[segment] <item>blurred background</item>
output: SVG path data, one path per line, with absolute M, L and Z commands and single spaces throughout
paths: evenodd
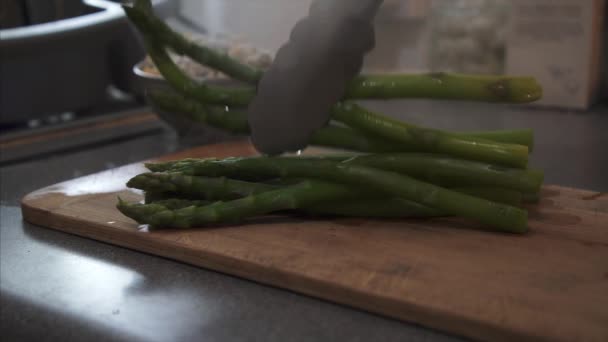
M 366 71 L 392 72 L 445 71 L 494 74 L 501 73 L 535 75 L 545 87 L 544 105 L 583 109 L 588 108 L 599 96 L 600 73 L 603 73 L 605 95 L 606 63 L 608 56 L 602 54 L 602 40 L 606 42 L 606 10 L 603 0 L 540 1 L 532 0 L 385 0 L 376 21 L 377 47 L 366 59 Z M 205 26 L 211 34 L 229 33 L 244 39 L 259 47 L 274 51 L 286 40 L 293 24 L 306 13 L 311 0 L 269 0 L 259 1 L 237 0 L 182 0 L 179 14 Z
M 602 0 L 385 0 L 376 20 L 376 49 L 366 57 L 364 72 L 412 72 L 445 71 L 470 73 L 531 75 L 537 77 L 544 87 L 544 99 L 528 107 L 583 112 L 608 100 L 607 8 Z M 132 72 L 133 66 L 146 57 L 139 38 L 125 19 L 118 0 L 0 0 L 0 116 L 1 144 L 22 134 L 96 118 L 100 120 L 145 106 L 140 81 Z M 242 53 L 254 52 L 270 57 L 287 38 L 293 25 L 307 13 L 311 0 L 154 0 L 155 11 L 180 31 L 203 40 L 221 41 L 226 50 L 235 47 Z M 124 134 L 136 134 L 127 129 Z

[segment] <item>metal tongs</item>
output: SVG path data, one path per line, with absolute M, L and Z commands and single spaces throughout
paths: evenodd
M 311 5 L 308 16 L 297 23 L 291 32 L 289 41 L 279 49 L 273 63 L 258 84 L 257 94 L 248 109 L 248 119 L 251 130 L 251 141 L 258 151 L 271 155 L 300 150 L 306 147 L 313 132 L 326 124 L 330 120 L 330 107 L 340 100 L 344 94 L 347 83 L 360 72 L 365 54 L 373 49 L 375 44 L 373 20 L 383 0 L 315 0 Z

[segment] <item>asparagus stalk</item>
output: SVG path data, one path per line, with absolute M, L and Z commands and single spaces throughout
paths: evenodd
M 395 140 L 409 146 L 429 151 L 456 155 L 466 158 L 497 163 L 511 166 L 526 167 L 528 150 L 525 146 L 509 144 L 504 144 L 475 140 L 471 138 L 460 138 L 434 130 L 425 129 L 405 124 L 393 119 L 369 112 L 353 103 L 334 105 L 333 118 L 354 127 L 377 135 L 383 138 Z M 149 52 L 151 56 L 161 56 L 163 63 L 157 65 L 160 70 L 165 70 L 165 74 L 179 76 L 174 79 L 168 80 L 176 89 L 203 102 L 213 102 L 222 99 L 227 103 L 244 105 L 249 102 L 248 96 L 237 95 L 238 89 L 230 90 L 234 93 L 228 92 L 222 95 L 219 89 L 205 89 L 206 86 L 197 87 L 196 83 L 188 78 L 169 58 L 164 50 L 153 48 Z M 207 90 L 211 90 L 208 94 L 214 94 L 207 97 Z M 184 86 L 180 87 L 183 82 Z
M 249 130 L 246 113 L 241 110 L 208 106 L 195 102 L 175 93 L 154 90 L 149 92 L 148 96 L 153 104 L 158 108 L 169 112 L 180 113 L 188 116 L 194 121 L 208 124 L 235 134 L 249 134 Z M 322 128 L 311 137 L 311 144 L 346 148 L 364 152 L 405 152 L 408 148 L 364 134 L 362 132 L 341 127 L 335 130 L 331 124 L 328 129 Z M 529 129 L 522 130 L 509 130 L 466 132 L 455 132 L 439 131 L 463 139 L 484 139 L 499 142 L 525 145 L 531 148 L 533 144 L 533 132 Z M 412 127 L 417 126 L 402 122 L 403 126 Z
M 499 102 L 524 103 L 536 101 L 542 97 L 542 89 L 533 77 L 518 77 L 495 75 L 474 75 L 439 73 L 403 75 L 362 75 L 357 77 L 347 86 L 345 98 L 352 99 L 370 99 L 419 98 Z
M 406 98 L 422 98 L 521 103 L 537 101 L 542 95 L 542 89 L 533 77 L 519 77 L 496 75 L 473 75 L 438 73 L 428 74 L 366 75 L 357 77 L 347 86 L 344 98 L 349 99 L 379 98 L 383 99 Z M 128 16 L 142 32 L 156 38 L 159 42 L 172 48 L 175 52 L 188 56 L 199 63 L 217 69 L 232 77 L 255 85 L 262 76 L 263 72 L 243 64 L 227 55 L 218 53 L 208 48 L 189 42 L 163 22 L 150 11 L 134 11 Z
M 153 202 L 157 202 L 163 200 L 175 198 L 181 195 L 177 194 L 169 192 L 163 192 L 145 191 L 144 194 L 144 202 L 148 204 L 152 203 Z M 194 199 L 188 198 L 182 195 L 181 196 L 181 199 L 186 200 L 196 200 Z
M 222 176 L 237 177 L 244 174 L 257 176 L 274 177 L 308 177 L 341 183 L 386 193 L 392 197 L 397 197 L 413 201 L 429 207 L 437 209 L 450 215 L 460 216 L 477 220 L 499 230 L 514 232 L 524 232 L 528 229 L 526 225 L 527 217 L 526 212 L 518 208 L 489 201 L 440 187 L 429 183 L 423 182 L 402 174 L 358 165 L 337 162 L 331 160 L 270 157 L 262 158 L 231 158 L 222 161 L 210 160 L 193 163 L 183 171 L 188 174 L 212 177 Z
M 127 183 L 127 187 L 140 189 L 149 192 L 178 194 L 182 197 L 210 200 L 223 200 L 234 199 L 258 193 L 274 190 L 280 187 L 267 184 L 242 181 L 231 179 L 224 177 L 196 177 L 180 174 L 182 173 L 142 173 L 130 179 Z
M 325 203 L 311 205 L 303 209 L 306 213 L 355 217 L 382 218 L 411 218 L 445 216 L 440 212 L 414 202 L 398 198 L 380 198 L 373 197 L 365 199 L 351 199 L 343 201 L 333 201 Z M 517 205 L 521 204 L 521 194 L 510 190 L 491 188 L 470 188 L 454 189 L 454 190 L 501 203 L 513 205 Z M 172 210 L 184 208 L 190 206 L 203 206 L 213 203 L 207 200 L 187 199 L 179 197 L 174 197 L 182 195 L 173 193 L 172 194 L 160 193 L 146 192 L 146 198 L 145 203 L 149 204 L 153 203 L 160 204 Z
M 153 13 L 153 8 L 152 4 L 150 0 L 135 0 L 133 3 L 133 7 L 143 12 L 148 13 Z
M 144 204 L 156 204 L 161 205 L 171 210 L 181 209 L 186 207 L 195 206 L 199 207 L 208 205 L 214 203 L 209 201 L 203 200 L 197 200 L 178 198 L 162 198 L 164 199 L 150 200 L 146 200 Z
M 235 134 L 250 134 L 246 113 L 239 110 L 202 105 L 202 104 L 187 99 L 179 95 L 156 91 L 152 91 L 148 95 L 154 105 L 163 110 L 180 113 L 187 115 L 194 121 L 208 124 Z M 330 123 L 326 126 L 314 132 L 311 138 L 311 144 L 315 145 L 348 149 L 352 150 L 370 152 L 382 152 L 395 151 L 399 150 L 399 146 L 393 143 L 387 142 L 380 139 L 366 136 L 360 132 L 347 127 L 341 127 Z
M 163 200 L 149 204 L 130 204 L 119 199 L 118 208 L 122 213 L 140 223 L 149 224 L 154 227 L 188 228 L 213 223 L 222 223 L 240 221 L 247 218 L 292 209 L 302 209 L 309 213 L 351 216 L 378 217 L 425 217 L 444 216 L 442 212 L 413 202 L 398 198 L 391 198 L 387 200 L 357 200 L 345 202 L 337 202 L 338 199 L 350 196 L 355 192 L 346 186 L 314 180 L 308 180 L 298 184 L 249 196 L 228 202 L 215 202 L 211 204 L 204 201 L 195 201 L 176 199 Z
M 347 127 L 342 127 L 330 124 L 312 133 L 310 144 L 314 145 L 330 147 L 362 152 L 392 152 L 402 150 L 404 149 L 396 144 L 373 137 L 366 136 L 360 131 Z
M 220 87 L 207 85 L 194 81 L 175 64 L 162 46 L 143 28 L 142 33 L 146 49 L 150 57 L 165 80 L 176 90 L 186 96 L 191 97 L 205 103 L 227 105 L 244 106 L 248 104 L 255 95 L 255 87 Z M 136 8 L 123 6 L 126 14 L 133 22 L 137 22 L 137 17 L 144 13 Z
M 357 199 L 344 202 L 333 201 L 328 203 L 314 204 L 300 210 L 304 213 L 319 215 L 374 218 L 416 218 L 444 216 L 438 211 L 413 202 L 397 198 L 389 198 L 387 199 Z M 192 206 L 201 207 L 212 203 L 200 200 L 189 200 L 177 198 L 168 198 L 168 199 L 146 202 L 146 204 L 159 204 L 171 210 L 181 209 Z
M 528 149 L 523 146 L 502 144 L 475 140 L 471 138 L 460 138 L 443 134 L 438 131 L 428 130 L 408 125 L 401 124 L 395 120 L 368 112 L 360 107 L 353 104 L 334 105 L 333 118 L 356 128 L 373 133 L 381 137 L 397 141 L 423 149 L 456 155 L 477 160 L 501 163 L 507 165 L 524 167 L 527 162 Z M 174 89 L 183 94 L 204 103 L 244 106 L 248 104 L 255 94 L 255 90 L 251 88 L 228 88 L 205 86 L 194 81 L 181 71 L 169 57 L 164 49 L 145 36 L 149 53 L 161 73 Z M 137 10 L 126 7 L 125 11 L 129 16 Z
M 202 199 L 196 195 L 191 195 L 187 196 L 183 194 L 170 192 L 164 192 L 144 191 L 144 203 L 149 204 L 168 200 L 173 201 L 181 200 L 186 201 L 190 201 L 197 202 L 199 206 L 205 204 L 210 204 L 219 199 Z M 171 207 L 175 210 L 175 205 Z M 233 199 L 239 198 L 238 196 Z M 183 206 L 189 206 L 188 204 Z
M 332 201 L 327 203 L 315 204 L 304 209 L 305 213 L 320 215 L 326 215 L 350 217 L 379 218 L 425 218 L 447 216 L 440 211 L 408 200 L 400 198 L 387 198 L 383 199 L 373 198 L 371 199 L 357 199 L 346 201 Z
M 117 207 L 122 213 L 140 223 L 149 224 L 154 227 L 189 228 L 214 223 L 237 222 L 247 218 L 272 213 L 277 211 L 302 208 L 311 205 L 334 199 L 339 199 L 349 195 L 353 191 L 342 185 L 315 180 L 310 180 L 295 185 L 261 193 L 226 202 L 217 202 L 202 207 L 193 206 L 172 210 L 160 204 L 130 204 L 119 199 Z
M 529 152 L 532 152 L 534 145 L 534 134 L 532 129 L 521 129 L 519 130 L 504 130 L 480 131 L 458 132 L 445 132 L 451 134 L 456 137 L 474 139 L 478 138 L 501 143 L 523 145 L 528 147 Z
M 469 187 L 460 187 L 450 188 L 453 190 L 462 193 L 488 200 L 513 206 L 521 206 L 523 200 L 522 193 L 515 190 L 496 187 L 471 186 Z
M 178 173 L 192 169 L 197 163 L 204 163 L 209 161 L 226 162 L 228 163 L 237 160 L 247 158 L 267 158 L 260 156 L 254 157 L 232 157 L 221 159 L 213 157 L 207 158 L 186 158 L 175 160 L 145 163 L 146 168 L 153 172 L 169 172 Z M 325 160 L 338 161 L 340 162 L 361 155 L 361 153 L 353 152 L 344 152 L 346 153 L 341 153 L 322 155 L 309 155 L 287 156 L 276 157 L 279 158 L 296 158 L 302 160 Z M 242 174 L 233 179 L 246 180 L 263 180 L 270 184 L 281 185 L 293 184 L 295 178 L 272 178 L 270 181 L 268 177 L 261 177 L 251 174 Z M 191 172 L 187 174 L 192 174 Z
M 281 179 L 273 184 L 257 182 L 249 182 L 222 177 L 214 178 L 187 175 L 175 172 L 169 173 L 142 173 L 129 180 L 126 186 L 146 191 L 146 202 L 155 202 L 159 199 L 175 197 L 196 200 L 223 200 L 234 199 L 254 194 L 278 189 L 284 186 L 291 185 L 304 180 Z M 456 187 L 451 190 L 498 202 L 516 206 L 521 204 L 522 196 L 520 192 L 504 188 L 494 187 L 468 186 L 470 187 Z M 385 200 L 386 196 L 382 192 L 357 190 L 352 192 L 358 198 L 376 199 L 380 201 Z M 169 194 L 168 196 L 162 194 Z
M 492 162 L 519 167 L 526 167 L 528 150 L 525 146 L 508 144 L 502 144 L 476 140 L 469 138 L 460 138 L 434 130 L 430 130 L 405 124 L 393 119 L 372 113 L 352 103 L 334 105 L 333 118 L 354 127 L 377 135 L 383 138 L 391 139 L 413 147 L 435 152 L 451 154 L 471 159 Z M 166 79 L 177 90 L 200 101 L 215 103 L 225 101 L 224 103 L 242 105 L 246 105 L 254 94 L 245 95 L 238 89 L 232 89 L 223 93 L 220 87 L 213 89 L 203 85 L 199 85 L 182 72 L 168 56 L 164 50 L 152 44 L 148 44 L 151 57 L 159 62 L 157 66 Z
M 528 151 L 527 146 L 497 143 L 485 140 L 477 140 L 470 138 L 463 138 L 444 133 L 440 131 L 422 128 L 402 123 L 396 120 L 370 112 L 354 103 L 342 103 L 334 106 L 332 118 L 353 127 L 369 133 L 429 152 L 439 153 L 456 156 L 463 158 L 516 167 L 526 167 L 528 158 Z
M 413 153 L 387 153 L 385 154 L 353 155 L 342 155 L 322 157 L 295 158 L 291 157 L 276 157 L 269 159 L 264 157 L 232 158 L 225 160 L 214 160 L 218 164 L 229 164 L 240 160 L 253 159 L 273 161 L 284 159 L 298 159 L 302 162 L 324 160 L 341 162 L 337 165 L 355 165 L 375 168 L 400 173 L 433 183 L 450 187 L 469 187 L 474 186 L 497 187 L 514 190 L 524 193 L 537 193 L 542 185 L 544 175 L 542 171 L 531 169 L 526 170 L 500 167 L 490 164 L 452 158 L 440 155 Z M 151 163 L 145 165 L 152 171 L 161 172 L 163 171 L 195 172 L 197 165 L 205 165 L 209 160 L 191 159 L 177 162 Z M 216 176 L 243 177 L 243 174 L 220 174 Z M 250 178 L 255 174 L 245 174 Z
M 172 87 L 187 96 L 202 102 L 212 104 L 242 106 L 248 105 L 255 95 L 255 88 L 251 87 L 221 87 L 208 85 L 197 82 L 193 80 L 180 69 L 171 59 L 164 49 L 149 39 L 145 39 L 147 51 L 164 78 Z
M 168 46 L 177 53 L 181 55 L 186 55 L 199 63 L 218 70 L 231 77 L 254 85 L 258 82 L 262 75 L 263 71 L 240 62 L 225 53 L 221 53 L 214 49 L 199 45 L 185 38 L 171 28 L 151 11 L 133 10 L 127 7 L 125 10 L 132 21 L 141 31 Z
M 408 153 L 393 153 L 389 154 L 378 154 L 360 155 L 344 160 L 343 164 L 354 164 L 402 173 L 431 182 L 447 186 L 472 186 L 477 185 L 512 189 L 520 192 L 533 193 L 539 191 L 544 178 L 544 172 L 533 169 L 521 169 L 501 167 L 491 164 L 452 158 L 434 154 Z
M 190 100 L 187 98 L 178 94 L 170 93 L 165 91 L 151 90 L 147 95 L 154 106 L 159 109 L 169 112 L 182 114 L 194 121 L 207 124 L 234 134 L 249 134 L 249 128 L 247 118 L 242 112 L 234 110 L 226 106 L 222 107 L 207 106 L 195 101 Z

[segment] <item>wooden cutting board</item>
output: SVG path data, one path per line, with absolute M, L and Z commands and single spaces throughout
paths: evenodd
M 143 164 L 134 164 L 50 186 L 30 194 L 22 202 L 23 217 L 28 222 L 200 266 L 430 327 L 480 340 L 510 341 L 533 340 L 560 341 L 608 341 L 608 194 L 547 185 L 543 190 L 541 203 L 530 208 L 530 233 L 523 235 L 500 234 L 471 229 L 475 223 L 446 219 L 408 220 L 327 219 L 323 220 L 277 218 L 253 221 L 242 225 L 181 230 L 149 231 L 120 214 L 115 208 L 118 195 L 127 200 L 138 201 L 143 196 L 124 187 L 125 182 L 134 175 L 144 171 Z M 165 160 L 188 157 L 253 155 L 255 150 L 243 142 L 197 148 L 161 159 Z

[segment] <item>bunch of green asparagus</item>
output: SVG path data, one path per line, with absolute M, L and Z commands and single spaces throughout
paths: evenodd
M 488 76 L 435 73 L 398 75 L 361 75 L 352 80 L 343 99 L 333 106 L 331 121 L 313 135 L 311 144 L 342 149 L 349 152 L 316 156 L 262 156 L 219 159 L 190 159 L 146 164 L 150 172 L 134 176 L 127 185 L 145 192 L 145 203 L 128 203 L 120 199 L 117 208 L 130 218 L 153 227 L 185 228 L 239 221 L 258 216 L 282 214 L 352 216 L 383 218 L 410 218 L 455 216 L 476 220 L 491 230 L 518 233 L 527 232 L 527 214 L 523 204 L 536 200 L 543 180 L 542 171 L 528 168 L 528 156 L 533 146 L 533 132 L 529 129 L 504 131 L 452 132 L 422 127 L 373 113 L 352 101 L 358 99 L 423 98 L 515 103 L 531 102 L 540 98 L 542 90 L 536 81 L 531 77 Z M 172 91 L 149 91 L 148 98 L 156 107 L 232 133 L 248 134 L 249 128 L 244 108 L 255 95 L 255 86 L 264 71 L 241 63 L 222 53 L 191 42 L 173 30 L 154 14 L 149 0 L 136 0 L 133 6 L 123 6 L 126 14 L 142 35 L 149 55 Z M 211 86 L 192 79 L 172 61 L 168 49 L 250 85 L 239 88 Z

